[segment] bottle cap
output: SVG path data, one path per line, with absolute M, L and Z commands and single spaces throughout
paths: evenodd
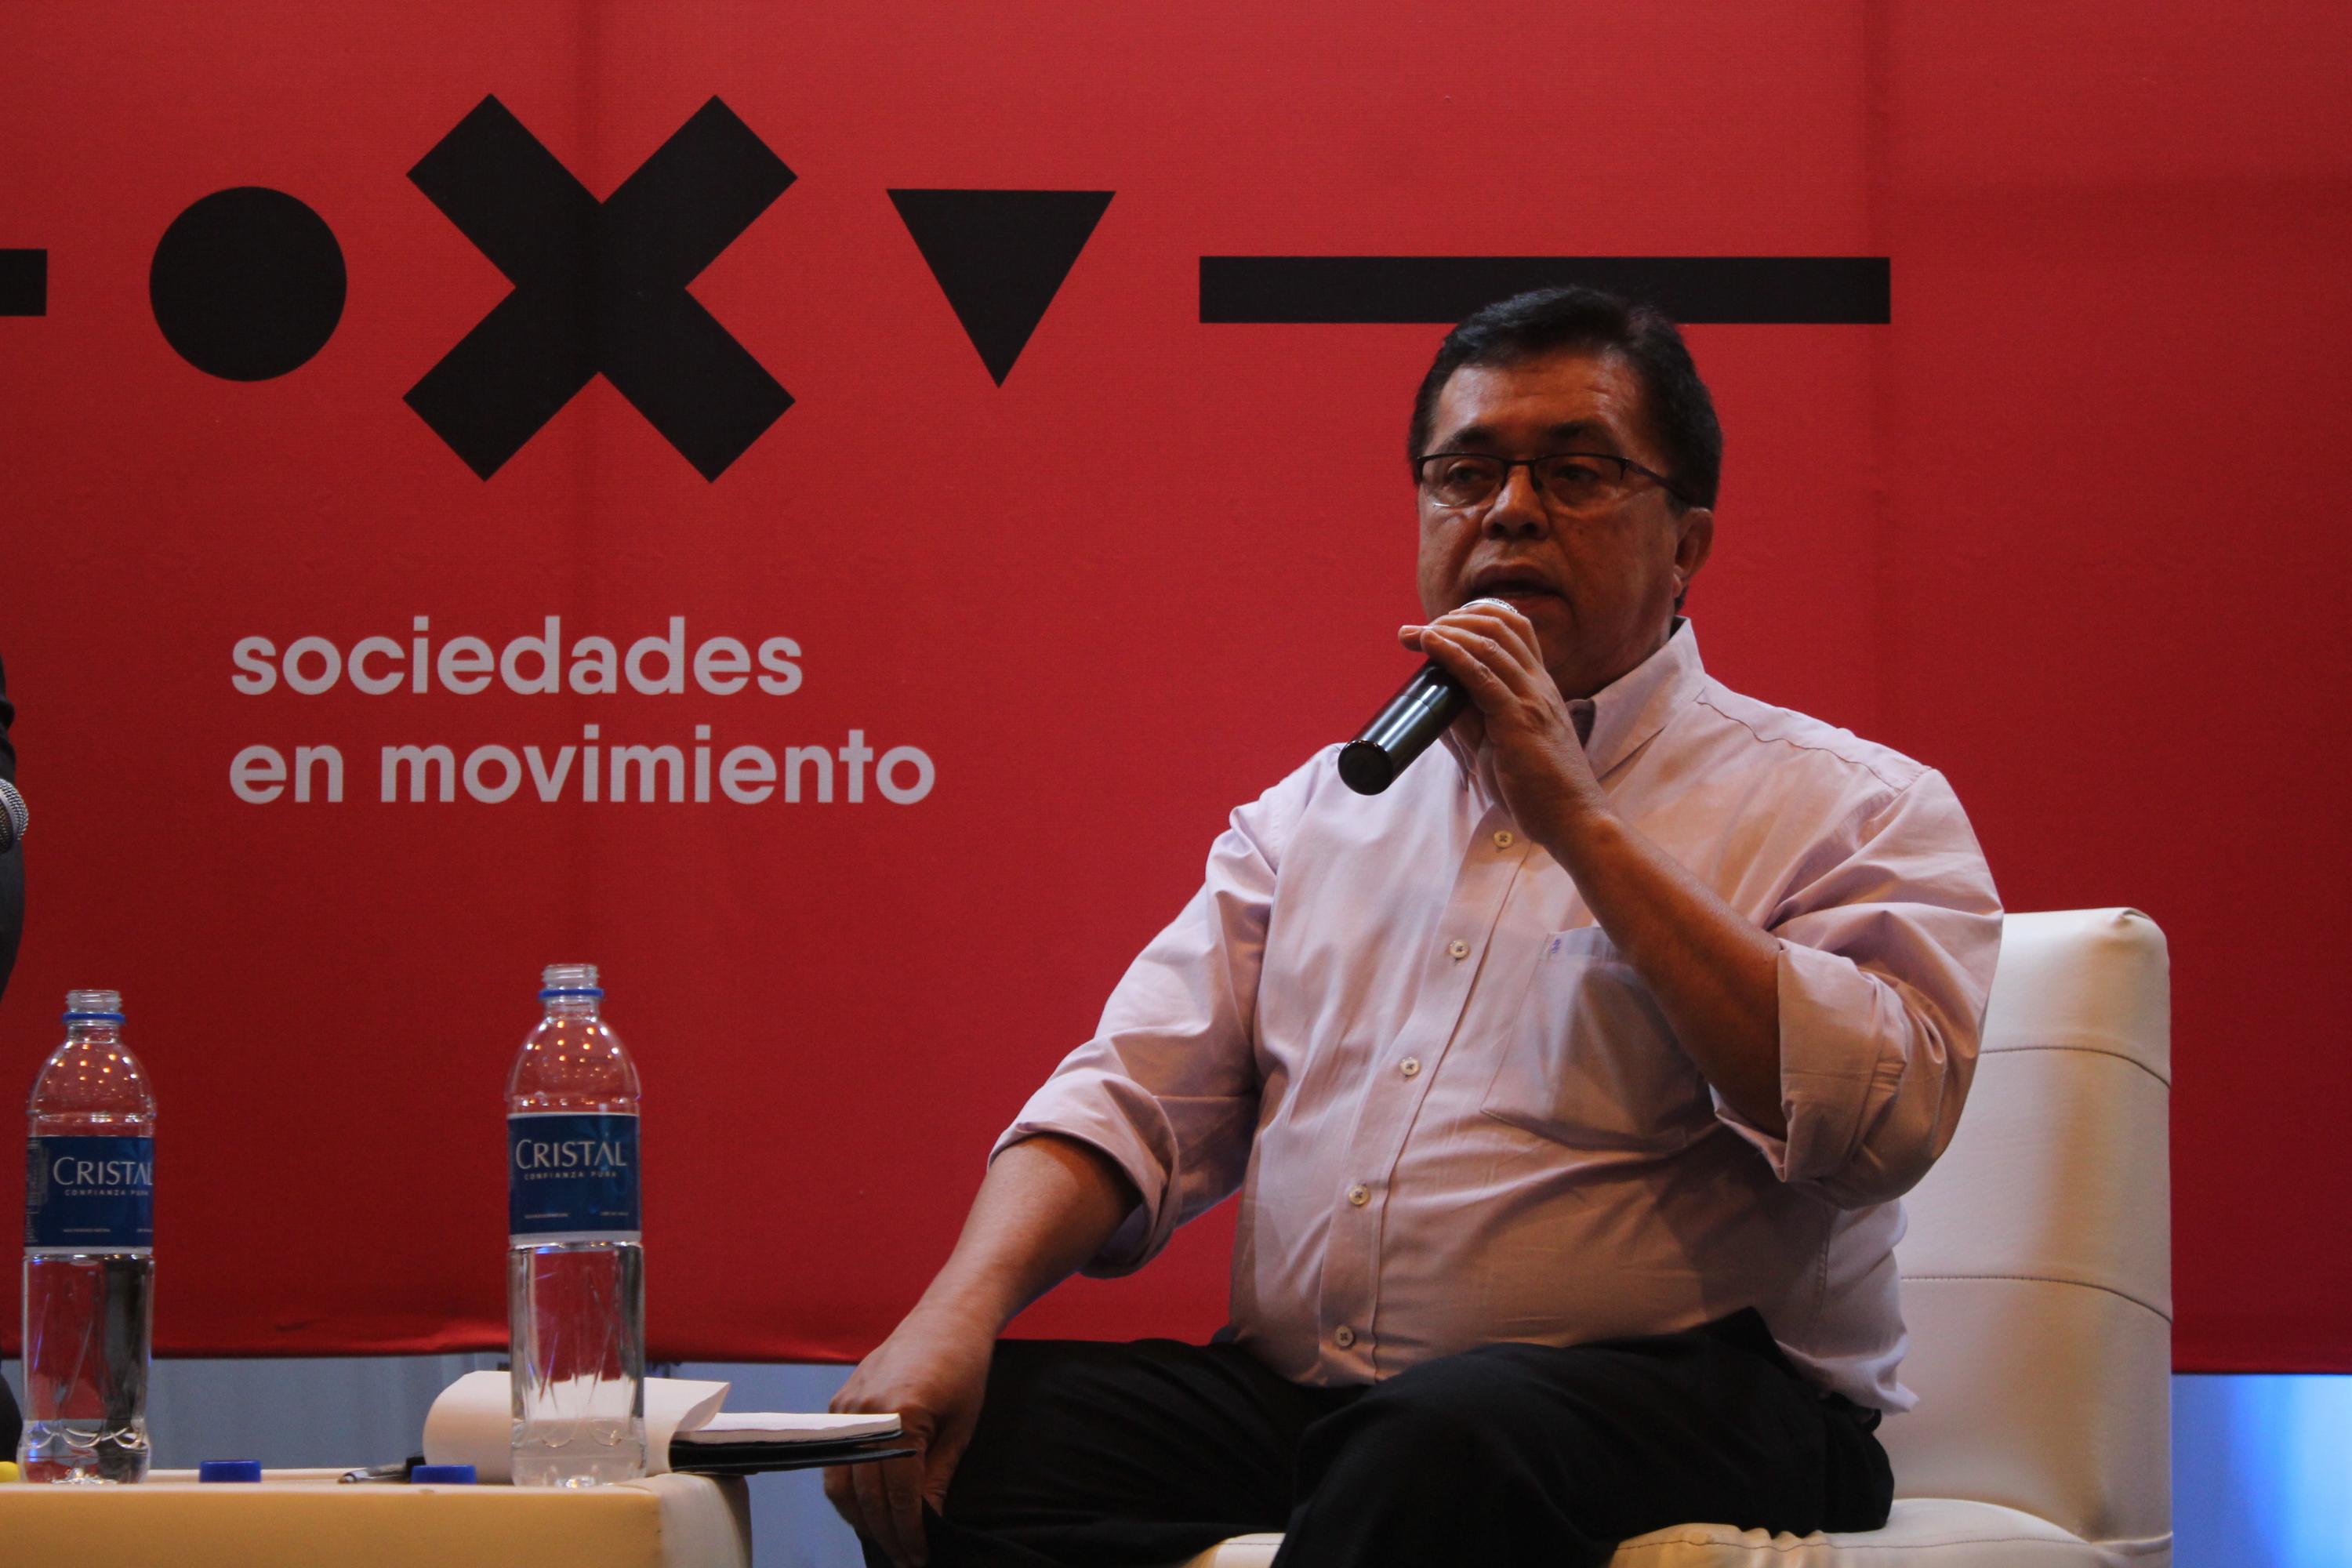
M 542 1001 L 562 998 L 601 998 L 603 994 L 596 965 L 574 963 L 546 965 L 542 972 L 542 987 L 538 994 Z
M 125 1021 L 120 994 L 110 990 L 89 989 L 74 989 L 68 992 L 63 1021 L 67 1023 L 110 1022 L 119 1024 Z
M 199 1467 L 198 1479 L 200 1482 L 236 1482 L 257 1483 L 262 1479 L 262 1467 L 257 1459 L 204 1460 Z
M 478 1474 L 474 1464 L 432 1464 L 417 1465 L 412 1468 L 408 1478 L 410 1484 L 443 1484 L 471 1485 L 478 1484 Z

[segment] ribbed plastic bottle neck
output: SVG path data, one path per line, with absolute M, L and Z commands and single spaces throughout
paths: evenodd
M 586 985 L 552 985 L 539 993 L 539 1004 L 548 1010 L 548 1018 L 594 1018 L 604 1006 L 604 993 Z
M 565 963 L 547 965 L 543 970 L 540 997 L 550 1018 L 596 1018 L 603 994 L 598 970 L 593 964 Z
M 68 991 L 63 1020 L 67 1027 L 68 1042 L 86 1040 L 111 1042 L 117 1040 L 125 1019 L 119 992 L 95 989 L 78 989 Z

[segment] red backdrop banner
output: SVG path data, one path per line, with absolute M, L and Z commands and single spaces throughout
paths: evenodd
M 1496 273 L 1289 273 L 1249 258 L 1689 258 L 1633 274 L 1679 290 L 1729 437 L 1717 552 L 1691 599 L 1711 668 L 1738 689 L 1839 721 L 1944 768 L 1970 811 L 2012 909 L 2134 903 L 2165 926 L 2175 955 L 2178 1359 L 2185 1369 L 2352 1370 L 2352 1168 L 2332 1127 L 2352 1094 L 2341 721 L 2352 692 L 2341 627 L 2352 129 L 2341 82 L 2352 14 L 2330 5 L 1492 6 L 459 5 L 121 5 L 17 12 L 0 60 L 0 502 L 7 509 L 5 657 L 33 827 L 25 950 L 0 1016 L 0 1089 L 27 1087 L 68 984 L 119 985 L 161 1096 L 158 1350 L 247 1353 L 446 1349 L 503 1343 L 500 1088 L 546 961 L 596 961 L 644 1075 L 651 1344 L 656 1357 L 852 1358 L 884 1334 L 947 1250 L 991 1138 L 1093 1018 L 1129 957 L 1185 899 L 1224 812 L 1354 726 L 1406 670 L 1391 629 L 1415 609 L 1405 405 L 1440 334 L 1430 302 Z M 1219 1321 L 1228 1223 L 1211 1217 L 1139 1279 L 1068 1287 L 1026 1320 L 1041 1332 L 1202 1334 Z

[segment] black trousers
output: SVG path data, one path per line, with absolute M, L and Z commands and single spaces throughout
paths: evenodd
M 940 1514 L 926 1514 L 932 1563 L 941 1568 L 1172 1563 L 1235 1533 L 1286 1531 L 1277 1568 L 1425 1568 L 1449 1563 L 1559 1568 L 1606 1563 L 1621 1540 L 1671 1524 L 1701 1521 L 1793 1531 L 1874 1529 L 1885 1521 L 1893 1493 L 1889 1462 L 1874 1435 L 1878 1414 L 1816 1390 L 1793 1371 L 1752 1309 L 1686 1332 L 1554 1348 L 1504 1342 L 1420 1365 L 1370 1388 L 1316 1389 L 1281 1380 L 1236 1346 L 1172 1342 L 1003 1342 L 995 1356 L 983 1412 Z

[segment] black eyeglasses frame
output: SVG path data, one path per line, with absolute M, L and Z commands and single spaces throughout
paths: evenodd
M 1486 504 L 1508 486 L 1511 468 L 1525 467 L 1529 469 L 1531 484 L 1539 498 L 1551 499 L 1538 473 L 1538 466 L 1566 458 L 1577 458 L 1618 464 L 1621 488 L 1629 473 L 1637 473 L 1649 479 L 1686 508 L 1696 504 L 1665 476 L 1636 461 L 1618 454 L 1573 450 L 1547 453 L 1531 459 L 1507 459 L 1492 453 L 1458 449 L 1428 452 L 1412 460 L 1411 468 L 1416 486 L 1425 491 L 1430 488 L 1423 474 L 1429 463 L 1443 458 L 1467 458 L 1501 465 L 1503 470 L 1494 491 L 1485 500 L 1454 507 L 1442 501 L 1434 503 L 1454 510 Z

